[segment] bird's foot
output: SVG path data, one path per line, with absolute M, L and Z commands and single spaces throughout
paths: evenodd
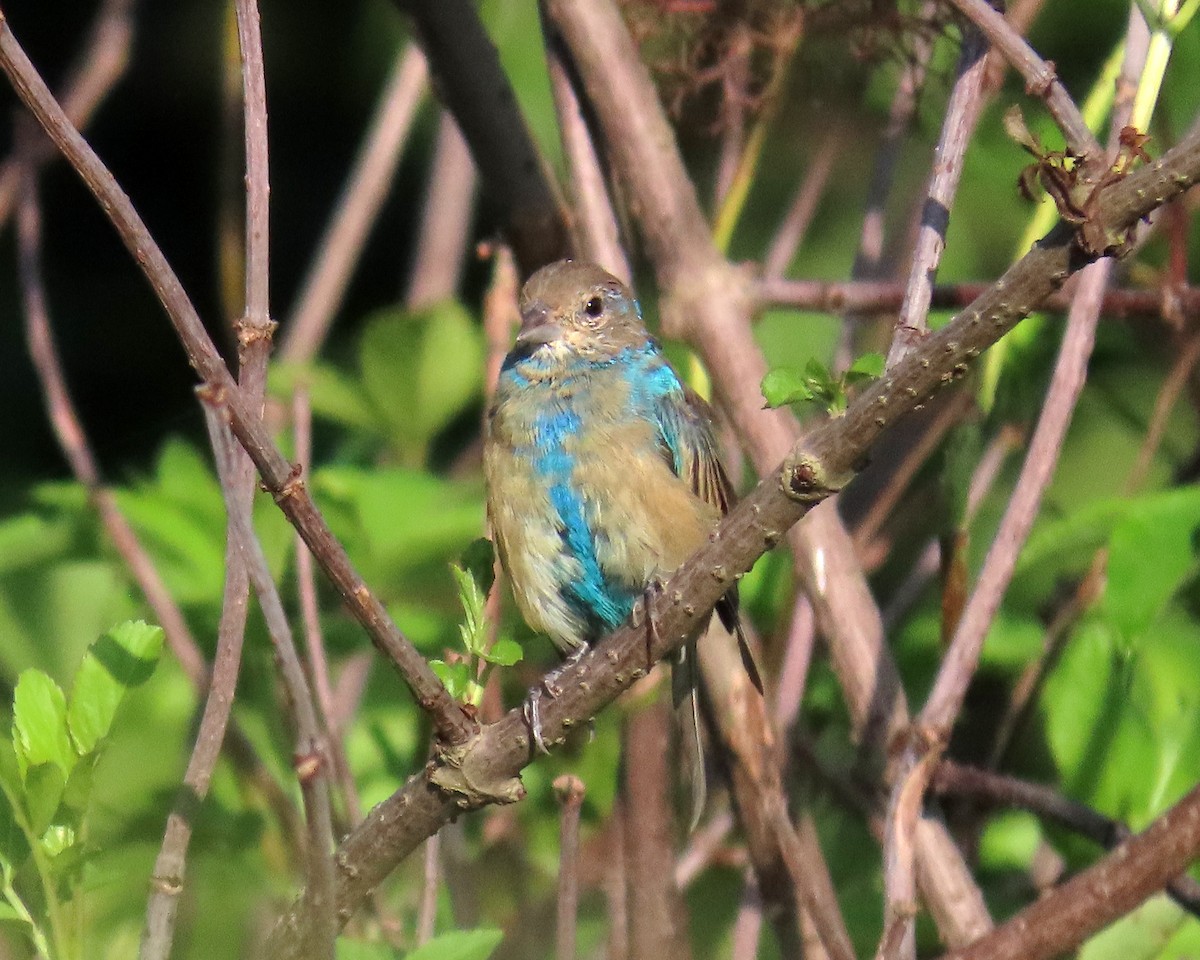
M 550 753 L 543 736 L 540 714 L 540 702 L 543 692 L 552 699 L 558 698 L 563 692 L 558 682 L 562 672 L 577 663 L 586 653 L 589 648 L 585 645 L 580 645 L 574 649 L 562 664 L 545 674 L 541 682 L 531 690 L 524 707 L 524 716 L 530 731 L 532 741 L 538 752 L 546 755 Z
M 529 728 L 532 742 L 538 753 L 549 755 L 550 752 L 543 738 L 540 714 L 540 701 L 542 694 L 541 686 L 536 686 L 530 692 L 529 696 L 524 705 L 524 716 L 526 723 Z
M 646 621 L 646 647 L 647 667 L 648 671 L 654 665 L 653 647 L 660 638 L 658 627 L 653 611 L 653 604 L 656 598 L 664 592 L 664 581 L 656 574 L 650 580 L 645 587 L 641 601 L 641 608 Z

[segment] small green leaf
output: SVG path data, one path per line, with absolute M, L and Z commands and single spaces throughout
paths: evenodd
M 474 681 L 470 667 L 466 662 L 460 661 L 449 663 L 438 659 L 430 660 L 430 666 L 454 698 L 465 703 Z
M 1200 524 L 1200 488 L 1190 487 L 1142 498 L 1131 504 L 1127 513 L 1112 529 L 1104 606 L 1126 645 L 1135 644 L 1152 625 L 1169 600 L 1193 574 L 1197 565 L 1194 535 Z
M 470 573 L 477 584 L 482 595 L 486 597 L 490 593 L 495 577 L 495 552 L 493 544 L 489 539 L 481 537 L 469 544 L 463 552 L 461 559 L 461 565 L 463 569 Z
M 503 638 L 497 640 L 490 649 L 480 655 L 487 662 L 504 667 L 509 667 L 520 661 L 523 657 L 523 650 L 520 644 L 511 639 Z
M 760 389 L 768 407 L 776 408 L 790 404 L 814 400 L 812 392 L 799 372 L 790 368 L 776 368 L 768 372 L 762 380 Z
M 46 830 L 53 821 L 62 799 L 66 780 L 60 768 L 51 762 L 28 766 L 25 777 L 25 805 L 31 831 L 36 835 Z
M 445 301 L 412 315 L 392 310 L 384 311 L 370 320 L 360 345 L 360 362 L 363 383 L 379 415 L 386 421 L 395 443 L 412 456 L 422 455 L 429 441 L 480 393 L 483 352 L 481 332 L 463 306 L 455 301 Z
M 467 931 L 453 931 L 438 936 L 405 955 L 405 960 L 487 960 L 503 939 L 503 931 L 491 929 L 480 929 Z
M 398 953 L 385 943 L 354 940 L 343 937 L 339 937 L 336 942 L 335 956 L 337 960 L 395 960 L 399 957 Z
M 13 719 L 13 743 L 23 771 L 40 764 L 54 764 L 62 773 L 64 783 L 76 760 L 68 733 L 65 697 L 53 679 L 40 670 L 28 669 L 21 673 L 14 694 Z
M 41 847 L 52 858 L 58 857 L 76 845 L 78 836 L 74 829 L 66 825 L 56 824 L 46 829 L 40 840 Z
M 80 755 L 86 755 L 94 750 L 101 739 L 107 735 L 118 707 L 127 690 L 144 682 L 152 673 L 161 652 L 163 632 L 160 627 L 148 625 L 141 621 L 129 621 L 112 628 L 91 647 L 82 661 L 74 682 L 68 717 L 71 732 Z
M 856 382 L 863 379 L 872 379 L 880 377 L 884 373 L 886 359 L 882 353 L 865 353 L 856 358 L 847 371 L 847 382 Z
M 383 424 L 360 381 L 355 378 L 347 376 L 328 364 L 317 362 L 309 364 L 272 364 L 268 381 L 269 389 L 274 396 L 289 399 L 299 384 L 307 389 L 313 414 L 349 427 L 381 433 Z

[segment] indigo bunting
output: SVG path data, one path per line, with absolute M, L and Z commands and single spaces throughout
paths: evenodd
M 514 347 L 504 362 L 487 422 L 484 458 L 489 519 L 500 557 L 518 606 L 529 627 L 547 634 L 563 656 L 579 652 L 624 621 L 647 588 L 675 569 L 706 540 L 731 500 L 731 489 L 719 461 L 707 403 L 684 386 L 643 324 L 636 299 L 620 281 L 592 263 L 561 261 L 542 268 L 527 281 L 521 295 L 521 326 Z M 675 669 L 676 706 L 694 684 L 694 645 L 683 670 Z M 717 608 L 729 631 L 737 631 L 736 592 L 730 591 Z M 530 725 L 535 745 L 544 750 L 536 714 L 539 691 L 534 689 Z M 697 804 L 703 805 L 703 782 L 692 790 Z M 693 729 L 697 720 L 694 694 L 689 698 Z

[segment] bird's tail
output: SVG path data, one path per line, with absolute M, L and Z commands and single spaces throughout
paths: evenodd
M 672 697 L 679 734 L 680 753 L 691 800 L 690 833 L 698 825 L 707 801 L 707 782 L 703 747 L 701 738 L 698 688 L 699 676 L 696 641 L 692 639 L 678 651 L 672 663 L 671 679 Z

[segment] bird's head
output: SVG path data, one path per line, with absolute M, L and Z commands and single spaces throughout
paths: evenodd
M 525 284 L 520 297 L 521 324 L 516 347 L 531 352 L 543 346 L 559 351 L 597 358 L 616 355 L 623 349 L 645 342 L 647 335 L 635 296 L 622 282 L 595 264 L 583 261 L 562 260 L 544 267 L 533 274 Z

